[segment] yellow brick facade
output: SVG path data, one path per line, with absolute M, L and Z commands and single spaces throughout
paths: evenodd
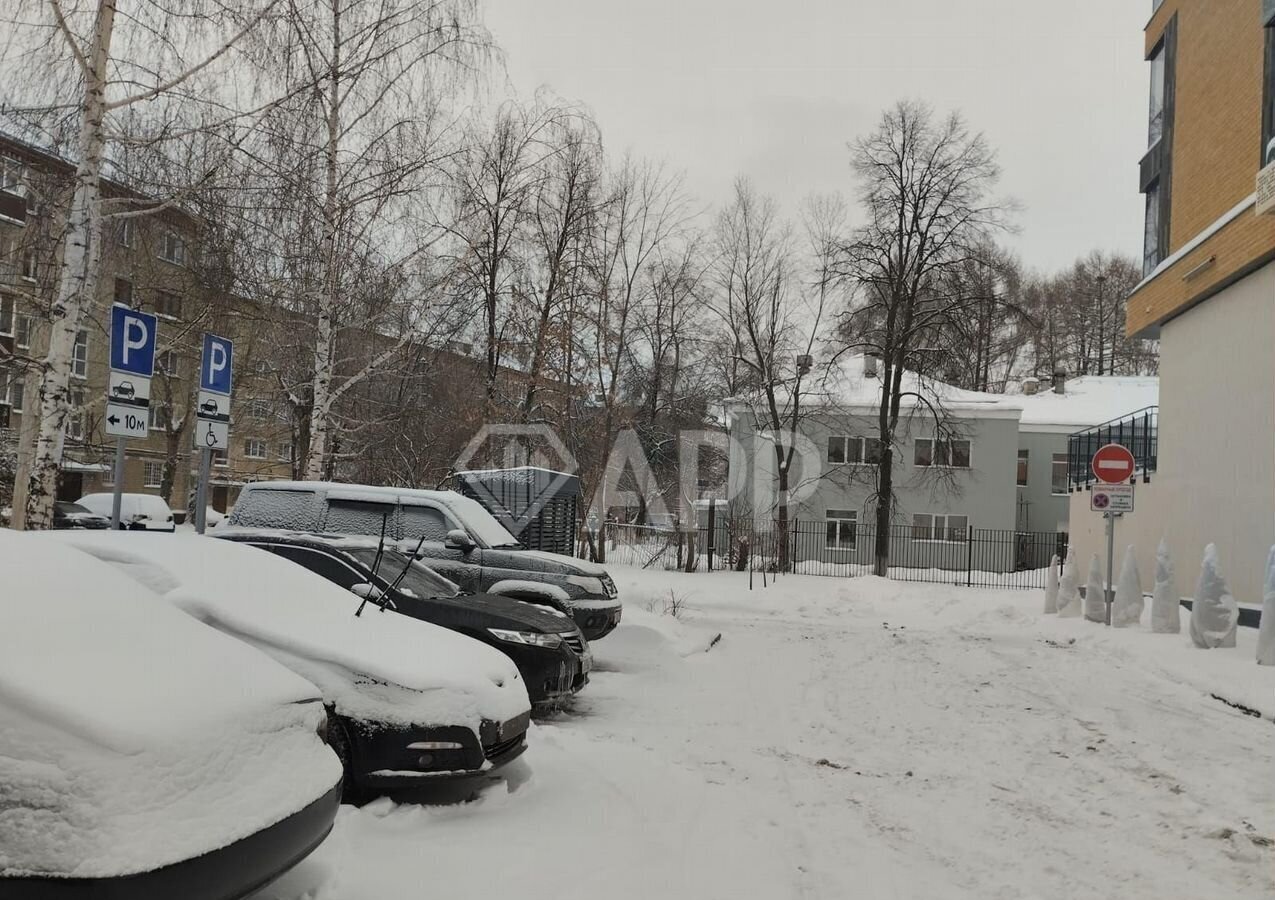
M 1166 0 L 1147 26 L 1146 50 L 1149 57 L 1176 17 L 1177 35 L 1169 245 L 1166 257 L 1177 253 L 1253 193 L 1260 166 L 1265 36 L 1260 20 L 1261 0 Z M 1198 247 L 1135 292 L 1128 303 L 1128 330 L 1132 335 L 1175 316 L 1275 252 L 1275 217 L 1258 218 L 1250 207 Z

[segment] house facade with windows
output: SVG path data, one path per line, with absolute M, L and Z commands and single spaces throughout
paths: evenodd
M 1141 162 L 1139 186 L 1146 198 L 1145 277 L 1127 300 L 1127 330 L 1133 336 L 1159 339 L 1161 356 L 1156 472 L 1136 486 L 1136 512 L 1117 523 L 1116 542 L 1135 546 L 1144 576 L 1152 570 L 1156 546 L 1163 536 L 1175 556 L 1184 591 L 1207 543 L 1216 543 L 1222 568 L 1238 601 L 1260 603 L 1264 560 L 1275 539 L 1275 214 L 1275 0 L 1159 0 L 1146 29 L 1146 53 L 1152 80 L 1148 151 Z M 1072 522 L 1080 553 L 1088 554 L 1102 546 L 1102 521 L 1088 512 L 1088 492 L 1073 494 Z

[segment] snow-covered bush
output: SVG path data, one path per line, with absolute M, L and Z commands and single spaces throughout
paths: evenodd
M 1045 606 L 1044 613 L 1049 614 L 1054 614 L 1058 612 L 1059 578 L 1058 572 L 1059 562 L 1059 556 L 1055 555 L 1051 558 L 1046 577 L 1045 600 Z
M 1177 587 L 1174 568 L 1166 540 L 1162 539 L 1157 550 L 1155 578 L 1152 605 L 1152 629 L 1157 633 L 1176 634 L 1180 632 L 1180 594 Z
M 1069 548 L 1066 561 L 1064 565 L 1060 584 L 1058 600 L 1058 616 L 1063 617 L 1079 617 L 1082 613 L 1082 603 L 1079 592 L 1079 579 L 1074 548 Z
M 1260 623 L 1257 652 L 1257 662 L 1261 665 L 1275 666 L 1275 546 L 1273 546 L 1268 557 L 1264 582 L 1264 599 Z
M 1130 544 L 1126 551 L 1120 576 L 1116 587 L 1112 611 L 1112 624 L 1116 627 L 1127 627 L 1139 625 L 1145 608 L 1145 601 L 1143 595 L 1134 546 Z
M 1101 563 L 1096 552 L 1091 559 L 1084 601 L 1084 616 L 1090 621 L 1101 623 L 1106 622 L 1106 602 Z
M 1238 605 L 1218 567 L 1216 546 L 1211 544 L 1206 547 L 1194 599 L 1190 623 L 1190 634 L 1195 645 L 1201 649 L 1224 648 L 1236 647 L 1236 632 L 1239 616 Z

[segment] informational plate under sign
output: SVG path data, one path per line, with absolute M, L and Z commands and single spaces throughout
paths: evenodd
M 148 429 L 147 409 L 130 405 L 107 401 L 104 422 L 104 429 L 106 434 L 117 437 L 138 438 L 146 438 Z
M 225 422 L 216 422 L 201 418 L 196 420 L 196 428 L 194 436 L 195 449 L 226 450 L 228 446 L 229 436 L 229 425 Z
M 1134 511 L 1134 486 L 1130 484 L 1121 484 L 1117 485 L 1108 484 L 1104 485 L 1095 485 L 1091 493 L 1091 511 L 1106 513 L 1130 513 Z

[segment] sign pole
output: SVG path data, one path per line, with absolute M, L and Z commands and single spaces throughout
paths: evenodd
M 126 441 L 125 437 L 117 437 L 113 474 L 113 488 L 111 522 L 110 530 L 120 530 L 125 458 Z
M 204 534 L 206 528 L 207 488 L 210 475 L 211 455 L 211 450 L 206 447 L 201 450 L 195 505 L 195 529 L 198 534 Z
M 1114 581 L 1113 567 L 1114 563 L 1114 540 L 1116 513 L 1109 512 L 1105 514 L 1107 529 L 1107 583 L 1105 593 L 1105 624 L 1110 627 L 1112 623 L 1112 616 Z

